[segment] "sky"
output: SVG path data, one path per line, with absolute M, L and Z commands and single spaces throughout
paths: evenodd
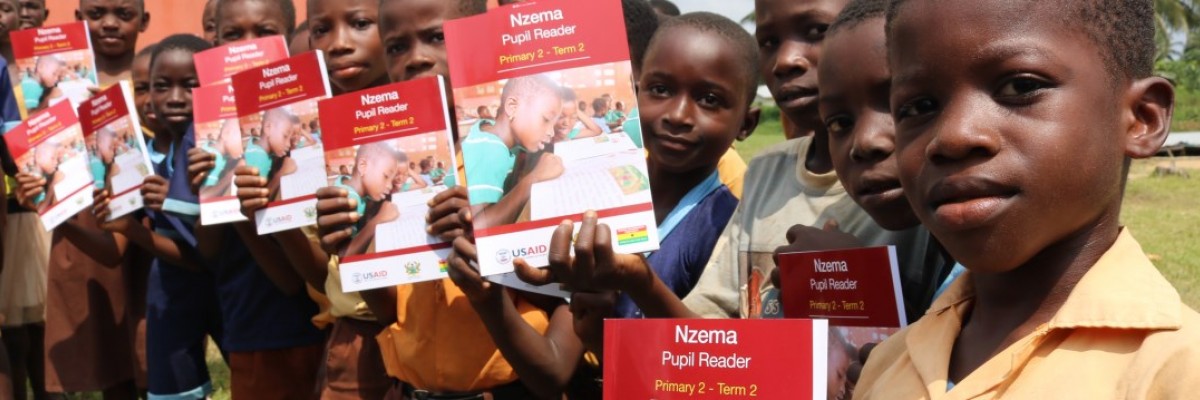
M 754 9 L 754 0 L 670 0 L 679 7 L 682 12 L 705 11 L 711 12 L 725 16 L 735 21 L 739 21 L 746 15 Z M 747 28 L 752 31 L 753 27 L 749 25 Z

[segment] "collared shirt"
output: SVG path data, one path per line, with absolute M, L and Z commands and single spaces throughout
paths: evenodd
M 469 197 L 472 205 L 497 203 L 505 193 L 505 181 L 512 172 L 516 162 L 516 146 L 510 148 L 496 135 L 479 129 L 479 125 L 486 121 L 482 120 L 473 126 L 467 138 L 462 141 L 462 152 L 466 166 Z
M 1200 315 L 1181 302 L 1177 292 L 1154 266 L 1126 228 L 1113 245 L 1081 279 L 1052 319 L 999 353 L 946 391 L 950 355 L 963 321 L 975 298 L 969 270 L 957 279 L 921 320 L 886 340 L 873 351 L 855 391 L 854 399 L 972 399 L 981 398 L 1044 399 L 1177 399 L 1200 397 Z

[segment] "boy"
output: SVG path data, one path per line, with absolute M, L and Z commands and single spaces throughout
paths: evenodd
M 295 4 L 290 0 L 215 0 L 215 24 L 216 29 L 214 43 L 218 45 L 245 40 L 251 40 L 276 35 L 284 35 L 286 39 L 291 37 L 296 26 Z
M 377 26 L 379 0 L 344 0 L 340 1 L 320 0 L 308 0 L 310 48 L 323 50 L 328 74 L 336 95 L 355 91 L 388 83 L 388 78 L 383 56 L 384 52 L 381 44 Z
M 1131 158 L 1152 157 L 1166 139 L 1175 91 L 1167 80 L 1152 76 L 1154 53 L 1154 10 L 1150 0 L 1031 3 L 1032 8 L 989 2 L 911 0 L 891 3 L 888 13 L 888 57 L 893 71 L 891 111 L 896 122 L 897 156 L 901 181 L 919 219 L 968 270 L 937 300 L 924 318 L 885 341 L 872 352 L 855 393 L 857 398 L 1190 398 L 1200 389 L 1194 374 L 1200 364 L 1200 315 L 1182 303 L 1176 291 L 1156 270 L 1128 230 L 1119 226 L 1122 193 Z
M 10 67 L 9 74 L 10 81 L 19 81 L 20 75 L 14 64 L 9 64 L 14 59 L 11 39 L 9 35 L 12 31 L 18 30 L 18 19 L 19 5 L 17 0 L 0 0 L 0 54 L 6 62 L 6 67 Z
M 41 27 L 49 16 L 50 12 L 46 7 L 46 0 L 18 0 L 19 7 L 18 16 L 18 25 L 20 30 Z
M 346 189 L 352 202 L 357 204 L 356 212 L 362 217 L 354 227 L 354 232 L 345 255 L 356 255 L 365 253 L 369 247 L 373 247 L 375 226 L 398 218 L 398 211 L 395 205 L 388 201 L 389 196 L 400 187 L 393 187 L 399 166 L 407 162 L 408 158 L 404 152 L 396 150 L 386 143 L 372 143 L 360 146 L 357 152 L 351 176 L 337 179 L 332 186 Z
M 252 139 L 246 147 L 245 152 L 245 160 L 247 165 L 257 168 L 260 174 L 268 179 L 269 201 L 275 201 L 279 199 L 282 177 L 295 172 L 298 167 L 297 163 L 290 155 L 296 142 L 294 138 L 299 119 L 285 108 L 281 107 L 265 111 L 262 116 L 261 127 L 262 136 L 256 140 Z
M 603 134 L 611 133 L 611 128 L 606 119 L 606 116 L 609 111 L 609 105 L 610 99 L 602 97 L 593 99 L 592 106 L 594 113 L 591 118 L 594 123 L 599 126 Z
M 207 0 L 202 13 L 202 21 L 203 39 L 211 43 L 216 43 L 216 8 L 218 0 Z
M 148 139 L 154 137 L 154 132 L 161 129 L 154 113 L 149 111 L 150 87 L 150 68 L 151 55 L 158 44 L 152 44 L 145 47 L 135 55 L 132 65 L 130 75 L 134 92 L 134 101 L 142 128 L 144 136 Z
M 136 45 L 139 34 L 145 31 L 150 21 L 150 14 L 144 11 L 144 0 L 80 0 L 79 7 L 75 12 L 75 20 L 86 21 L 90 34 L 94 50 L 98 81 L 101 86 L 108 86 L 122 79 L 129 79 L 136 51 Z

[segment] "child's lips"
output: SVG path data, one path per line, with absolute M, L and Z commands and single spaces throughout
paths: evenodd
M 888 177 L 876 178 L 865 177 L 854 187 L 854 192 L 855 196 L 864 207 L 879 207 L 903 199 L 904 194 L 900 183 L 897 179 Z
M 668 134 L 656 134 L 660 146 L 668 150 L 678 152 L 689 152 L 696 144 L 692 142 L 679 137 Z
M 980 227 L 1002 213 L 1019 193 L 1019 189 L 984 178 L 968 177 L 947 179 L 934 185 L 929 192 L 928 197 L 935 219 L 938 223 L 952 230 L 962 230 Z
M 331 68 L 330 71 L 333 78 L 341 80 L 352 79 L 360 75 L 365 69 L 365 67 L 360 65 L 355 64 L 353 65 L 348 65 Z

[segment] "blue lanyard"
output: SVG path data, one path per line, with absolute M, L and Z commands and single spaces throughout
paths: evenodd
M 664 241 L 698 204 L 710 194 L 717 190 L 721 185 L 717 172 L 713 172 L 710 176 L 692 189 L 686 194 L 658 227 L 659 237 L 660 243 Z

